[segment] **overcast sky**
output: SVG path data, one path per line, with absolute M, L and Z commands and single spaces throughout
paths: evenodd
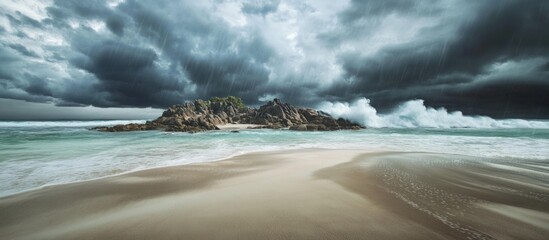
M 501 118 L 549 118 L 549 0 L 360 0 L 352 1 L 312 0 L 235 1 L 231 0 L 60 0 L 56 1 L 2 0 L 0 4 L 0 99 L 0 119 L 65 118 L 78 116 L 93 118 L 100 112 L 108 119 L 110 111 L 103 108 L 131 108 L 132 115 L 150 118 L 151 108 L 162 108 L 191 99 L 231 95 L 242 97 L 247 104 L 256 105 L 267 99 L 277 97 L 294 104 L 314 107 L 319 101 L 349 101 L 362 97 L 370 98 L 373 105 L 383 112 L 406 100 L 424 99 L 426 105 Z

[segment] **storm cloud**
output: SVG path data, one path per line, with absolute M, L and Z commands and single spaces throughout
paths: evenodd
M 401 102 L 413 99 L 425 99 L 425 105 L 496 117 L 548 118 L 549 111 L 549 2 L 541 0 L 488 0 L 474 1 L 440 0 L 415 1 L 403 0 L 300 1 L 290 0 L 256 1 L 219 0 L 203 1 L 144 0 L 59 0 L 34 3 L 7 1 L 0 3 L 0 98 L 55 104 L 59 106 L 142 107 L 164 108 L 187 100 L 229 95 L 241 96 L 247 104 L 256 105 L 269 98 L 280 97 L 291 103 L 312 106 L 323 100 L 349 101 L 362 97 L 370 98 L 372 105 L 381 110 L 389 110 Z

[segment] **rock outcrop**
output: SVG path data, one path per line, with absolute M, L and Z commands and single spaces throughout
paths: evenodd
M 289 127 L 290 130 L 311 131 L 324 131 L 331 130 L 352 129 L 356 130 L 361 128 L 359 125 L 343 119 L 335 119 L 328 115 L 313 109 L 307 108 L 298 108 L 282 102 L 278 99 L 275 99 L 267 103 L 259 108 L 249 123 L 256 124 L 260 124 L 268 126 L 271 128 L 284 128 Z
M 136 124 L 118 125 L 111 127 L 96 127 L 95 130 L 112 132 L 125 131 L 158 130 L 177 132 L 194 132 L 210 130 L 218 130 L 217 125 L 221 125 L 238 121 L 241 115 L 247 115 L 248 109 L 240 109 L 232 103 L 227 101 L 212 101 L 196 100 L 193 102 L 188 102 L 183 104 L 175 105 L 163 112 L 162 116 L 152 121 L 149 121 L 144 124 Z
M 197 100 L 173 106 L 163 112 L 162 116 L 152 121 L 149 121 L 144 124 L 136 124 L 118 125 L 110 127 L 97 127 L 93 130 L 114 132 L 125 131 L 160 130 L 166 131 L 187 132 L 193 132 L 211 130 L 218 130 L 217 125 L 221 125 L 230 123 L 253 124 L 261 125 L 257 128 L 269 128 L 273 129 L 288 128 L 291 130 L 306 131 L 323 131 L 349 129 L 355 130 L 363 128 L 359 125 L 343 119 L 335 119 L 326 114 L 313 109 L 303 108 L 298 108 L 282 102 L 278 99 L 271 101 L 257 109 L 245 107 L 239 102 L 233 100 L 236 98 L 215 98 L 215 100 L 206 101 L 202 100 Z

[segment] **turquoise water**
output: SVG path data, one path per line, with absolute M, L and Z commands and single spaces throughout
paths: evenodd
M 87 130 L 92 126 L 117 124 L 123 122 L 87 121 L 77 122 L 0 122 L 0 195 L 7 195 L 47 185 L 86 180 L 132 171 L 149 168 L 218 160 L 242 153 L 273 150 L 309 148 L 320 148 L 413 151 L 459 154 L 482 157 L 507 158 L 549 159 L 549 129 L 523 128 L 468 129 L 400 128 L 376 128 L 355 131 L 315 132 L 297 132 L 285 130 L 245 130 L 235 134 L 228 131 L 216 131 L 193 134 L 185 133 L 168 133 L 155 131 L 118 133 L 106 133 Z

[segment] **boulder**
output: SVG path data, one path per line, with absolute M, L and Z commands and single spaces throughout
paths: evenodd
M 292 126 L 289 128 L 290 130 L 301 131 L 307 131 L 308 129 L 307 130 L 307 125 L 305 124 L 299 124 L 301 125 L 296 125 Z

